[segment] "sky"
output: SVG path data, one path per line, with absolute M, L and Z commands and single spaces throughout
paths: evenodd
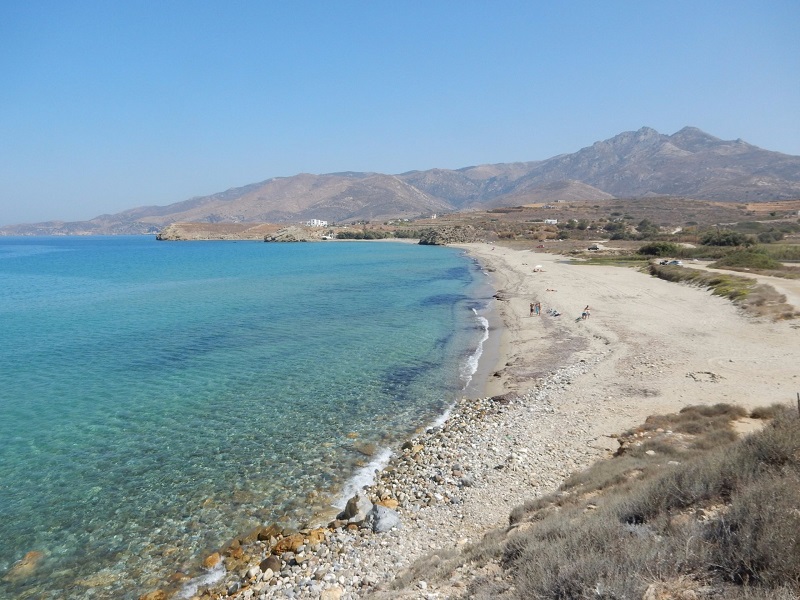
M 394 173 L 433 168 L 459 168 L 479 164 L 539 160 L 575 151 L 623 132 L 649 126 L 667 135 L 692 125 L 722 139 L 741 139 L 766 149 L 800 156 L 800 3 L 796 0 L 587 1 L 543 2 L 504 0 L 347 1 L 131 0 L 3 0 L 0 4 L 0 225 L 56 220 L 82 220 L 135 207 L 168 204 L 280 176 L 347 171 Z

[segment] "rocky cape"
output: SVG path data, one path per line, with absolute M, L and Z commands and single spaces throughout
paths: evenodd
M 264 223 L 217 223 L 213 224 L 207 223 L 180 223 L 172 223 L 156 233 L 156 239 L 164 241 L 193 241 L 216 240 L 245 240 L 262 241 L 267 237 L 272 236 L 280 229 L 279 225 Z
M 160 241 L 195 241 L 228 240 L 277 242 L 281 243 L 326 241 L 334 238 L 328 229 L 291 225 L 284 228 L 274 224 L 259 224 L 255 225 L 239 224 L 176 223 L 166 227 L 155 236 Z M 419 241 L 420 245 L 442 245 L 474 242 L 479 240 L 481 232 L 470 225 L 462 226 L 454 226 L 434 227 L 424 230 Z
M 295 223 L 317 218 L 337 223 L 419 217 L 436 213 L 470 211 L 543 202 L 595 201 L 611 198 L 671 196 L 726 202 L 755 202 L 800 198 L 800 157 L 762 149 L 740 140 L 724 141 L 691 126 L 668 136 L 646 127 L 597 142 L 574 153 L 560 155 L 540 161 L 478 165 L 455 170 L 431 169 L 393 175 L 367 172 L 347 172 L 318 175 L 303 173 L 288 177 L 278 177 L 206 196 L 193 198 L 166 206 L 144 206 L 79 222 L 48 222 L 0 227 L 0 235 L 154 234 L 174 222 L 195 222 L 236 224 L 257 223 Z
M 476 242 L 479 238 L 479 231 L 468 225 L 466 226 L 459 226 L 432 228 L 425 231 L 421 237 L 419 244 L 424 245 L 441 245 Z

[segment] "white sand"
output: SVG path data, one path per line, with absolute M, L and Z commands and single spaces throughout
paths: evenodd
M 618 432 L 654 413 L 673 412 L 689 404 L 735 403 L 750 408 L 774 402 L 793 403 L 800 388 L 800 321 L 773 322 L 748 316 L 730 302 L 699 288 L 663 281 L 629 268 L 572 264 L 564 257 L 481 244 L 462 245 L 492 272 L 496 287 L 509 300 L 498 303 L 506 327 L 501 348 L 502 376 L 489 383 L 489 394 L 523 390 L 532 383 L 527 374 L 546 369 L 551 346 L 568 337 L 581 338 L 591 352 L 606 348 L 611 354 L 590 376 L 572 387 L 572 393 L 586 403 L 596 405 L 606 433 Z M 562 317 L 529 317 L 529 304 L 537 299 L 542 303 L 543 312 L 554 306 L 562 313 Z M 796 282 L 773 279 L 767 283 L 782 287 L 791 302 Z M 589 320 L 575 321 L 587 303 L 592 308 Z M 533 273 L 533 265 L 542 264 L 545 272 Z

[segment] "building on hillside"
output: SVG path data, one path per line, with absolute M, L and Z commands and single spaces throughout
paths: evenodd
M 551 225 L 555 225 L 559 222 L 558 221 L 557 219 L 545 219 L 544 222 L 546 224 Z
M 312 219 L 306 222 L 306 226 L 313 227 L 326 227 L 328 226 L 328 222 L 323 220 L 316 219 Z

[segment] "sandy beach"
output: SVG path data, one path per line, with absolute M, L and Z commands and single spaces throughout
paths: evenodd
M 445 424 L 422 431 L 399 450 L 365 495 L 397 509 L 402 525 L 385 533 L 343 528 L 328 533 L 322 549 L 303 548 L 312 557 L 285 556 L 282 571 L 265 575 L 251 568 L 239 587 L 225 583 L 237 597 L 380 598 L 463 598 L 470 580 L 478 575 L 491 577 L 498 572 L 493 565 L 460 568 L 441 583 L 429 583 L 414 562 L 433 553 L 449 553 L 478 540 L 489 530 L 507 525 L 509 512 L 524 501 L 555 490 L 564 478 L 616 450 L 618 444 L 612 436 L 638 424 L 651 414 L 675 412 L 688 405 L 724 402 L 752 408 L 777 402 L 793 403 L 800 388 L 797 365 L 800 360 L 800 324 L 797 320 L 775 322 L 746 315 L 729 301 L 698 288 L 663 281 L 629 268 L 574 263 L 565 257 L 483 244 L 459 245 L 482 264 L 496 287 L 496 305 L 502 322 L 491 333 L 501 335 L 494 356 L 499 361 L 489 372 L 484 398 L 465 398 L 457 404 Z M 539 301 L 543 307 L 540 316 L 530 316 L 530 303 Z M 580 315 L 588 304 L 590 316 L 583 320 Z M 547 314 L 555 308 L 561 316 Z
M 692 403 L 736 402 L 748 408 L 768 403 L 793 401 L 800 388 L 796 366 L 800 350 L 800 325 L 795 321 L 770 321 L 747 316 L 729 301 L 698 288 L 662 281 L 630 268 L 584 265 L 563 257 L 473 243 L 464 247 L 490 271 L 501 298 L 499 305 L 504 324 L 500 377 L 488 383 L 489 394 L 524 390 L 533 377 L 553 364 L 548 346 L 569 343 L 564 340 L 578 340 L 588 355 L 595 355 L 605 348 L 610 354 L 592 374 L 591 381 L 579 382 L 581 392 L 591 394 L 586 400 L 602 413 L 605 406 L 611 414 L 609 434 L 635 423 L 655 411 L 673 411 Z M 797 281 L 755 276 L 757 280 L 778 287 L 792 303 L 796 298 Z M 542 303 L 543 316 L 529 317 L 529 303 L 537 300 Z M 592 307 L 590 319 L 576 321 L 585 305 Z M 554 319 L 543 313 L 549 308 L 557 308 L 563 315 Z M 533 272 L 534 265 L 542 265 L 543 272 Z

